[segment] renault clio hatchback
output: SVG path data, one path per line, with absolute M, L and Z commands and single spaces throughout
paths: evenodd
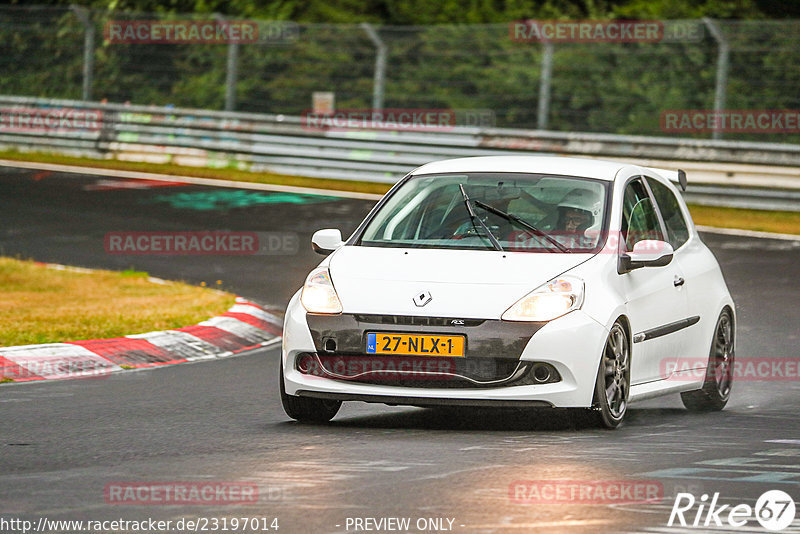
M 337 229 L 319 230 L 312 238 L 313 249 L 327 257 L 311 272 L 286 309 L 279 389 L 286 414 L 299 421 L 324 422 L 334 417 L 344 400 L 420 406 L 558 407 L 592 410 L 600 424 L 613 429 L 623 421 L 631 401 L 677 392 L 689 410 L 722 410 L 731 392 L 735 334 L 735 308 L 716 259 L 701 240 L 674 182 L 686 187 L 686 174 L 614 162 L 558 157 L 500 156 L 455 159 L 425 164 L 402 179 L 383 197 L 346 242 Z

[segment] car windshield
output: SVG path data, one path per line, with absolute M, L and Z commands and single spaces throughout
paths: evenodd
M 395 191 L 369 221 L 358 242 L 363 246 L 476 249 L 487 249 L 526 252 L 553 252 L 558 253 L 589 252 L 601 245 L 607 202 L 608 182 L 586 178 L 522 173 L 462 173 L 412 176 Z

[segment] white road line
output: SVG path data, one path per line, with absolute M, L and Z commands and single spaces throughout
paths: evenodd
M 277 316 L 264 311 L 262 308 L 246 304 L 237 304 L 228 309 L 228 313 L 240 313 L 252 316 L 263 321 L 273 324 L 278 327 L 283 327 L 283 319 Z
M 242 189 L 330 196 L 336 197 L 377 201 L 384 195 L 316 188 L 238 181 L 193 177 L 189 176 L 167 175 L 153 173 L 99 168 L 57 164 L 16 161 L 12 160 L 0 160 L 0 166 L 51 171 L 55 172 L 74 173 L 98 176 L 107 176 L 130 179 L 142 179 L 160 181 L 181 182 L 193 185 L 201 185 Z
M 717 234 L 738 236 L 741 237 L 748 237 L 764 239 L 769 239 L 793 241 L 800 241 L 800 235 L 775 233 L 747 230 L 742 229 L 722 228 L 696 225 L 696 229 L 701 232 L 713 233 Z
M 253 344 L 258 344 L 276 336 L 233 317 L 217 316 L 197 324 L 201 326 L 207 326 L 214 327 L 246 340 Z

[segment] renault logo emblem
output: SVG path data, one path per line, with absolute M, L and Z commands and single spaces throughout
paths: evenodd
M 428 304 L 432 299 L 432 294 L 428 291 L 423 291 L 416 294 L 413 299 L 414 303 L 417 307 L 422 307 Z

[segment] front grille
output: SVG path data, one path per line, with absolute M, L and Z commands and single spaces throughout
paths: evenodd
M 364 314 L 321 315 L 307 314 L 306 318 L 314 345 L 317 353 L 332 352 L 339 354 L 352 355 L 363 354 L 366 349 L 366 333 L 371 332 L 441 335 L 463 335 L 467 338 L 466 359 L 490 358 L 518 360 L 530 339 L 545 323 L 512 322 L 497 320 L 470 319 L 454 317 L 433 317 L 379 314 Z
M 427 326 L 441 327 L 460 326 L 472 327 L 482 325 L 486 320 L 480 319 L 447 318 L 439 317 L 411 316 L 385 315 L 372 315 L 360 314 L 355 316 L 356 320 L 360 322 L 366 323 L 386 325 Z
M 555 382 L 561 379 L 556 370 L 547 364 L 507 359 L 483 358 L 453 358 L 397 356 L 349 355 L 303 354 L 296 359 L 296 366 L 301 373 L 350 382 L 377 385 L 422 388 L 457 388 L 462 389 L 485 388 Z M 532 371 L 544 365 L 553 371 L 547 381 L 537 381 Z

